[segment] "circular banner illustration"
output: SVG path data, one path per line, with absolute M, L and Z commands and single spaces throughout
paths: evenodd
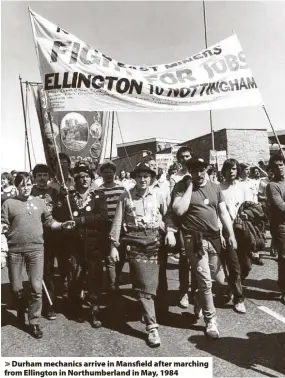
M 84 149 L 88 142 L 88 123 L 85 117 L 81 114 L 74 112 L 72 112 L 65 115 L 62 119 L 60 128 L 61 136 L 62 141 L 65 147 L 73 151 L 78 151 Z

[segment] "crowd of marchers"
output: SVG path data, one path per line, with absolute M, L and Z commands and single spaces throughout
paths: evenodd
M 86 303 L 90 309 L 88 319 L 93 328 L 104 326 L 104 317 L 101 312 L 103 294 L 107 296 L 107 308 L 114 322 L 125 322 L 124 308 L 119 305 L 121 296 L 121 274 L 125 263 L 129 263 L 129 278 L 140 305 L 142 320 L 146 327 L 146 338 L 149 346 L 156 347 L 161 344 L 158 328 L 160 320 L 168 316 L 167 283 L 167 262 L 169 256 L 178 261 L 179 277 L 179 296 L 176 304 L 185 309 L 192 302 L 196 319 L 204 317 L 206 337 L 220 338 L 212 290 L 212 280 L 218 281 L 219 290 L 216 294 L 225 304 L 232 303 L 233 310 L 241 314 L 247 312 L 242 283 L 250 271 L 253 263 L 262 266 L 264 262 L 259 255 L 265 245 L 266 232 L 270 231 L 272 238 L 270 254 L 278 259 L 278 283 L 281 294 L 280 300 L 285 305 L 285 180 L 284 159 L 281 154 L 272 155 L 267 165 L 261 162 L 256 166 L 250 166 L 233 159 L 226 159 L 220 172 L 192 153 L 191 149 L 183 146 L 177 152 L 177 163 L 170 167 L 167 174 L 157 167 L 155 160 L 150 156 L 135 166 L 130 174 L 122 170 L 117 178 L 115 163 L 106 160 L 95 173 L 86 162 L 77 162 L 72 169 L 69 157 L 63 153 L 59 154 L 56 165 L 56 173 L 53 178 L 47 165 L 37 164 L 31 172 L 4 172 L 1 176 L 1 231 L 2 269 L 7 265 L 12 295 L 17 305 L 17 320 L 20 327 L 25 325 L 27 311 L 29 333 L 39 340 L 43 335 L 40 320 L 42 315 L 51 321 L 56 318 L 54 303 L 60 297 L 65 309 L 78 322 L 86 321 Z M 29 281 L 29 302 L 25 301 L 23 285 L 23 268 L 27 273 Z M 60 285 L 55 285 L 55 264 L 60 277 Z M 107 286 L 103 284 L 106 274 Z

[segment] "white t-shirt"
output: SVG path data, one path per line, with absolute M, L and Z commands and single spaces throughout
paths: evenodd
M 239 181 L 237 181 L 232 185 L 228 185 L 228 184 L 224 182 L 220 184 L 220 188 L 224 196 L 226 205 L 232 221 L 234 221 L 237 215 L 240 206 L 243 202 L 252 200 L 252 195 L 249 189 L 248 185 L 244 185 L 244 183 Z

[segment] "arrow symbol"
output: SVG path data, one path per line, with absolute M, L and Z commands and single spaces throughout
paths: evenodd
M 5 367 L 10 365 L 10 363 L 9 362 L 5 362 Z

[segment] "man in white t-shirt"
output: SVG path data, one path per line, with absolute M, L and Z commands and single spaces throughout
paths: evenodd
M 226 250 L 225 257 L 226 265 L 229 272 L 229 276 L 228 280 L 231 291 L 233 295 L 233 307 L 236 312 L 241 313 L 245 313 L 246 311 L 241 281 L 242 274 L 247 275 L 251 267 L 250 260 L 245 254 L 243 250 L 233 249 L 228 242 L 228 237 L 224 232 L 221 237 L 223 246 Z M 251 194 L 249 188 L 238 180 L 238 161 L 234 159 L 227 159 L 224 163 L 221 171 L 224 178 L 224 181 L 220 184 L 220 188 L 224 196 L 225 203 L 231 219 L 232 223 L 235 221 L 240 206 L 243 202 L 251 200 Z

